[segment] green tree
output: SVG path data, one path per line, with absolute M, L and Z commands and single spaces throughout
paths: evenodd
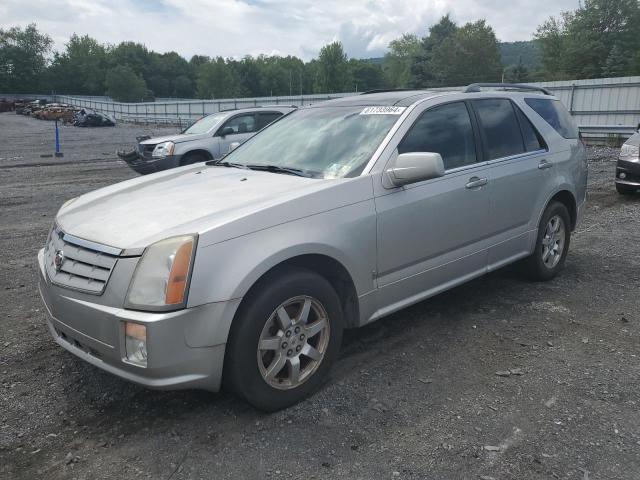
M 640 20 L 640 7 L 637 0 L 585 0 L 584 5 L 572 12 L 564 12 L 559 19 L 552 17 L 539 27 L 536 36 L 541 46 L 541 59 L 545 76 L 549 79 L 584 78 L 594 78 L 611 75 L 631 75 L 640 73 L 633 57 L 640 49 L 640 36 L 637 31 Z
M 199 98 L 206 98 L 210 99 L 217 98 L 231 98 L 240 95 L 240 81 L 238 73 L 226 63 L 221 56 L 201 65 L 198 69 L 197 80 L 197 91 Z
M 319 93 L 334 93 L 343 92 L 349 89 L 350 80 L 348 68 L 347 57 L 340 42 L 334 42 L 322 47 L 319 54 L 317 68 L 317 76 L 314 90 Z
M 7 30 L 0 29 L 0 91 L 22 93 L 31 93 L 41 91 L 47 86 L 42 82 L 47 64 L 47 56 L 51 49 L 52 41 L 48 35 L 39 32 L 35 24 L 31 24 L 23 29 L 19 27 L 14 27 Z
M 511 65 L 505 68 L 504 77 L 505 82 L 510 83 L 524 83 L 530 81 L 530 76 L 528 68 L 524 64 L 520 56 L 517 64 Z
M 458 29 L 457 25 L 453 22 L 448 14 L 442 17 L 438 23 L 430 27 L 428 36 L 422 38 L 419 52 L 415 53 L 411 64 L 410 73 L 410 80 L 407 82 L 409 86 L 419 88 L 437 84 L 437 76 L 433 69 L 433 63 L 434 53 L 444 43 L 454 38 Z
M 146 99 L 150 96 L 146 84 L 143 78 L 135 72 L 132 68 L 127 65 L 118 65 L 107 72 L 105 81 L 106 89 L 106 93 L 116 101 L 131 102 L 138 102 Z
M 468 23 L 457 29 L 453 35 L 449 36 L 432 50 L 431 68 L 437 85 L 444 86 L 457 86 L 475 82 L 485 82 L 500 81 L 503 69 L 501 63 L 496 39 L 494 31 L 483 19 L 472 23 Z
M 366 60 L 354 59 L 350 59 L 348 63 L 351 78 L 353 83 L 352 90 L 359 91 L 366 91 L 375 89 L 384 88 L 385 82 L 383 72 L 381 67 Z
M 385 56 L 383 67 L 385 80 L 388 85 L 395 88 L 407 88 L 412 82 L 412 66 L 423 51 L 420 39 L 416 35 L 410 34 L 405 34 L 401 38 L 391 41 L 389 45 L 389 51 Z
M 105 77 L 107 66 L 106 48 L 94 39 L 86 35 L 81 37 L 74 33 L 65 47 L 65 51 L 61 53 L 56 52 L 48 73 L 49 82 L 54 90 L 59 93 L 67 93 L 87 95 L 103 95 L 105 90 Z

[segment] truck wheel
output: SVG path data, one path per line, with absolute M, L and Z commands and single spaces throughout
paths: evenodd
M 275 411 L 297 403 L 315 391 L 323 382 L 339 352 L 343 330 L 343 315 L 338 295 L 327 280 L 311 271 L 295 267 L 287 267 L 265 277 L 244 300 L 232 327 L 225 357 L 224 384 L 256 408 L 265 411 Z
M 525 271 L 528 277 L 535 281 L 547 281 L 553 279 L 563 268 L 570 245 L 571 228 L 570 217 L 566 206 L 559 202 L 552 202 L 547 208 L 542 216 L 538 229 L 537 241 L 533 253 L 524 262 Z

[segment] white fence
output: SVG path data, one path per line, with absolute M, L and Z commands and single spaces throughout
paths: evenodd
M 182 125 L 187 124 L 202 116 L 225 110 L 274 105 L 288 105 L 303 106 L 331 99 L 357 94 L 355 93 L 342 93 L 340 94 L 312 95 L 284 96 L 209 100 L 178 100 L 157 102 L 127 103 L 115 102 L 102 99 L 83 97 L 57 95 L 55 101 L 67 103 L 80 107 L 93 109 L 113 116 L 118 120 L 140 123 L 165 123 Z
M 546 87 L 563 102 L 574 116 L 584 135 L 590 137 L 605 137 L 609 135 L 627 137 L 633 133 L 640 122 L 640 77 L 621 77 L 600 79 L 545 82 L 532 84 Z M 42 95 L 0 95 L 0 97 L 15 98 L 25 97 L 34 98 L 45 98 L 107 113 L 119 120 L 144 123 L 162 123 L 185 125 L 202 116 L 223 110 L 272 105 L 292 105 L 301 106 L 346 96 L 357 95 L 357 93 L 340 93 L 342 94 L 308 95 L 208 100 L 169 100 L 141 103 L 129 103 L 115 102 L 107 97 L 58 96 Z

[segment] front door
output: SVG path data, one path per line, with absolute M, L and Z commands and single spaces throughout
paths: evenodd
M 255 134 L 256 130 L 256 119 L 254 113 L 237 115 L 226 121 L 218 130 L 216 134 L 220 139 L 220 155 L 224 157 L 230 150 L 231 143 L 242 143 Z M 234 131 L 223 136 L 221 134 L 225 128 L 230 128 Z
M 415 152 L 437 152 L 442 156 L 446 172 L 444 176 L 399 188 L 383 191 L 376 195 L 378 256 L 378 297 L 381 308 L 376 316 L 382 316 L 482 273 L 486 270 L 490 176 L 489 168 L 482 160 L 478 137 L 474 130 L 468 105 L 461 101 L 426 109 L 418 118 L 398 145 L 398 153 Z

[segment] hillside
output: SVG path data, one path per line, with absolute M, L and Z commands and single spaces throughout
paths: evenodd
M 530 70 L 535 70 L 539 65 L 539 53 L 537 44 L 534 39 L 530 41 L 504 42 L 498 44 L 501 57 L 501 60 L 504 66 L 514 65 L 518 64 L 520 58 L 521 58 L 523 65 Z

